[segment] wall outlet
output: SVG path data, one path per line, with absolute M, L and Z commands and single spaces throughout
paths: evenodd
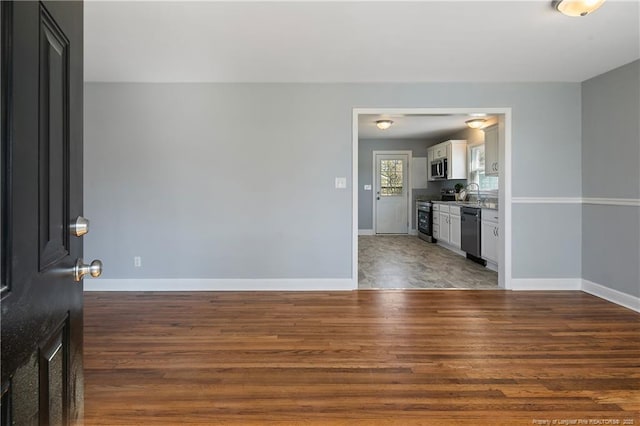
M 134 267 L 139 268 L 137 267 L 141 267 L 141 257 L 139 256 L 135 256 L 134 259 Z
M 368 185 L 364 185 L 364 190 L 367 191 L 371 191 L 372 189 L 372 185 L 366 184 Z

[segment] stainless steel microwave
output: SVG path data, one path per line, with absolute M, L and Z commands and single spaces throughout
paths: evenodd
M 447 179 L 447 158 L 443 158 L 432 161 L 430 166 L 431 168 L 431 179 Z

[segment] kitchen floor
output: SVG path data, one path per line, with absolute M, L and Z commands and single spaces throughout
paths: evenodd
M 378 235 L 374 236 L 358 236 L 359 289 L 494 289 L 498 289 L 498 274 L 464 257 L 435 244 L 425 242 L 416 236 L 406 235 Z

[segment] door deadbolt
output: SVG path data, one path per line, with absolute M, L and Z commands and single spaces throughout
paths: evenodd
M 84 235 L 89 232 L 89 225 L 90 221 L 82 216 L 78 216 L 75 222 L 70 226 L 72 235 L 79 237 Z

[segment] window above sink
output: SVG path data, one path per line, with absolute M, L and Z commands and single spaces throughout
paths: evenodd
M 498 176 L 485 176 L 485 146 L 483 142 L 479 144 L 469 145 L 469 153 L 468 157 L 469 161 L 468 168 L 468 183 L 475 183 L 479 185 L 481 192 L 497 192 L 499 188 L 498 183 Z

